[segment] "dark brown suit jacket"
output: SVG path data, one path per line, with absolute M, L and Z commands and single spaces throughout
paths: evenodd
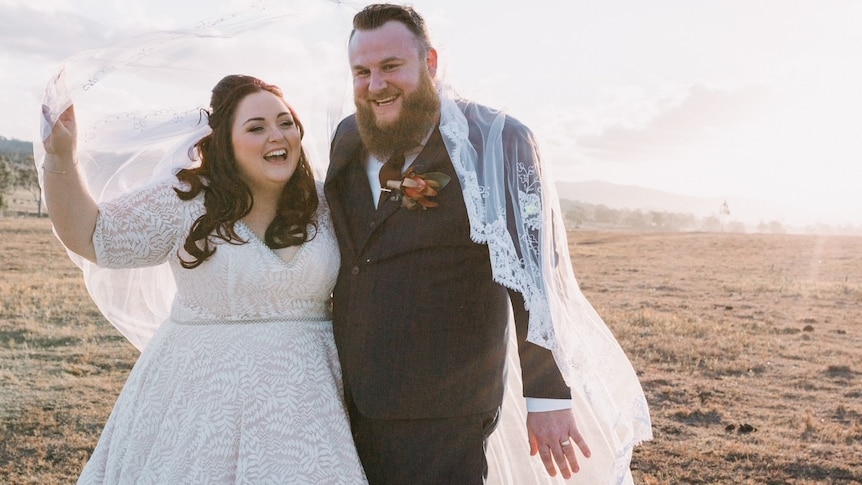
M 341 251 L 342 265 L 334 292 L 334 331 L 346 388 L 359 411 L 368 417 L 382 419 L 407 419 L 452 417 L 491 411 L 501 404 L 505 379 L 508 310 L 514 308 L 526 396 L 568 399 L 570 395 L 549 351 L 525 341 L 528 317 L 521 296 L 493 282 L 488 247 L 471 241 L 469 223 L 460 184 L 437 129 L 412 166 L 417 173 L 446 172 L 452 180 L 434 199 L 440 206 L 426 210 L 406 210 L 400 202 L 388 200 L 379 210 L 374 207 L 363 162 L 366 155 L 352 115 L 340 123 L 331 146 L 331 162 L 324 186 Z

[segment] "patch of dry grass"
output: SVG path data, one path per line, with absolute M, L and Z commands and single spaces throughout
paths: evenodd
M 862 484 L 862 238 L 779 235 L 702 234 L 642 234 L 580 231 L 570 233 L 572 260 L 584 292 L 614 332 L 639 373 L 652 410 L 656 439 L 636 449 L 633 462 L 635 481 L 640 484 Z M 0 481 L 16 484 L 73 483 L 93 447 L 137 353 L 101 316 L 85 292 L 79 270 L 69 261 L 44 219 L 0 219 L 0 453 Z
M 777 235 L 704 234 L 608 234 L 571 232 L 573 262 L 583 289 L 619 339 L 638 370 L 652 410 L 656 440 L 636 449 L 634 460 L 636 482 L 648 484 L 668 483 L 837 484 L 862 483 L 862 332 L 862 238 Z
M 3 483 L 20 484 L 73 483 L 92 450 L 115 399 L 137 355 L 137 351 L 122 338 L 103 318 L 87 295 L 79 270 L 71 262 L 52 234 L 47 220 L 24 219 L 0 219 L 0 355 L 0 476 Z

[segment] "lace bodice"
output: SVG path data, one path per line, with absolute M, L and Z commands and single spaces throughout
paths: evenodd
M 171 319 L 178 321 L 243 320 L 323 320 L 331 318 L 330 296 L 340 262 L 337 244 L 329 219 L 328 208 L 319 186 L 318 227 L 314 238 L 302 246 L 290 261 L 285 261 L 269 248 L 242 222 L 236 223 L 236 233 L 248 242 L 240 245 L 225 243 L 219 239 L 216 253 L 194 270 L 180 267 L 178 254 L 189 257 L 181 248 L 192 224 L 204 211 L 203 194 L 190 201 L 181 201 L 172 188 L 178 183 L 175 179 L 161 182 L 101 205 L 94 237 L 98 266 L 113 268 L 131 268 L 157 265 L 165 262 L 169 263 L 176 285 L 176 293 L 171 309 Z

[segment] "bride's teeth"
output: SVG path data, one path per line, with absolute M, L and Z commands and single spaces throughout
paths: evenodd
M 286 150 L 282 149 L 278 150 L 275 150 L 264 155 L 264 158 L 273 158 L 277 157 L 286 158 L 286 154 L 287 154 Z

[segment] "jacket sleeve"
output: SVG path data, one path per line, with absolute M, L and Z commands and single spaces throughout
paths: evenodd
M 536 192 L 536 187 L 530 185 L 541 179 L 541 161 L 534 136 L 528 128 L 513 118 L 508 118 L 508 123 L 504 131 L 505 169 L 506 177 L 510 179 L 506 184 L 507 189 L 507 225 L 515 247 L 523 262 L 523 245 L 534 245 L 539 243 L 540 233 L 544 228 L 534 222 L 543 218 L 535 216 L 534 204 L 523 195 Z M 529 324 L 529 315 L 523 295 L 515 290 L 509 291 L 517 335 L 518 350 L 522 372 L 524 397 L 567 399 L 571 397 L 571 393 L 558 367 L 551 351 L 527 340 Z M 510 187 L 519 187 L 516 194 Z
M 518 351 L 523 381 L 523 396 L 533 398 L 564 399 L 571 399 L 571 392 L 558 368 L 551 351 L 534 343 L 527 341 L 529 314 L 525 307 L 524 300 L 520 293 L 513 290 L 509 290 L 517 336 Z

